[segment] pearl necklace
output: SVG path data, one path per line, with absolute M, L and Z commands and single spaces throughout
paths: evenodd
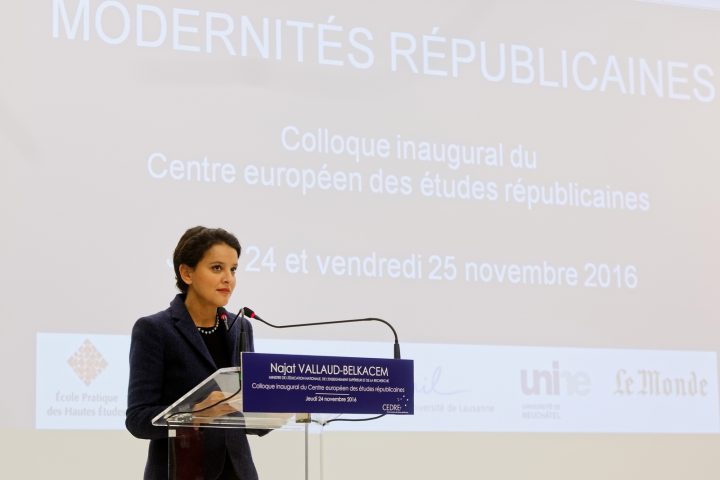
M 197 326 L 198 331 L 202 334 L 206 335 L 210 335 L 212 334 L 218 329 L 220 320 L 219 315 L 216 315 L 216 320 L 215 325 L 211 328 L 209 328 Z

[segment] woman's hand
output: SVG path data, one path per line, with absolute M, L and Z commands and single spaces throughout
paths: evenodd
M 203 400 L 194 405 L 193 411 L 196 411 L 195 417 L 202 418 L 214 418 L 219 417 L 242 410 L 242 400 L 240 394 L 232 398 L 233 393 L 229 393 L 220 391 L 213 391 Z M 229 402 L 223 402 L 223 400 L 231 398 Z M 206 407 L 216 404 L 218 404 L 210 408 Z M 202 411 L 196 412 L 201 409 Z

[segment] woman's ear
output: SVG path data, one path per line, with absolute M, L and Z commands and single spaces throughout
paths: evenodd
M 181 264 L 179 267 L 179 271 L 181 278 L 185 284 L 189 285 L 192 284 L 192 275 L 194 271 L 194 269 L 185 264 Z

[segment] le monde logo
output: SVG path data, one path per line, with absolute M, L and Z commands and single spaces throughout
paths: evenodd
M 698 376 L 694 371 L 685 376 L 673 376 L 664 374 L 660 370 L 642 369 L 637 370 L 633 373 L 620 368 L 616 373 L 614 394 L 631 396 L 636 395 L 655 397 L 706 397 L 708 393 L 709 382 L 704 378 Z

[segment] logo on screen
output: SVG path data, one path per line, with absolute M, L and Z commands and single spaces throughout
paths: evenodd
M 631 396 L 636 395 L 647 397 L 707 397 L 710 392 L 710 382 L 705 378 L 692 371 L 684 375 L 670 375 L 658 369 L 639 369 L 634 371 L 628 371 L 620 368 L 616 373 L 614 394 Z
M 520 373 L 520 378 L 521 390 L 524 395 L 533 396 L 558 396 L 562 395 L 575 396 L 585 396 L 589 394 L 591 389 L 591 385 L 590 376 L 586 372 L 565 370 L 561 369 L 559 361 L 553 361 L 549 369 L 535 369 L 531 370 L 523 369 Z
M 108 365 L 107 361 L 88 338 L 83 343 L 68 360 L 68 363 L 74 372 L 83 383 L 88 386 L 97 378 Z

